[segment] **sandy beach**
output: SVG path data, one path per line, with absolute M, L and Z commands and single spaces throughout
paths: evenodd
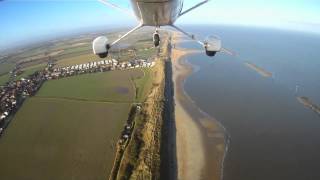
M 183 86 L 185 80 L 192 72 L 192 66 L 183 59 L 188 55 L 201 52 L 200 50 L 186 50 L 173 47 L 171 55 L 172 62 L 174 90 L 175 112 L 176 130 L 177 128 L 176 137 L 176 143 L 178 174 L 178 179 L 184 180 L 211 179 L 219 180 L 222 176 L 222 167 L 224 154 L 226 148 L 225 141 L 224 128 L 215 120 L 207 115 L 198 108 L 187 95 L 184 91 Z M 178 33 L 173 33 L 172 44 L 179 43 L 181 39 Z

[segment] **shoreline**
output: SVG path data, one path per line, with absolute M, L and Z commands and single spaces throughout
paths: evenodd
M 177 149 L 178 179 L 213 179 L 218 180 L 222 179 L 223 173 L 223 165 L 228 143 L 225 129 L 219 122 L 201 110 L 187 94 L 184 89 L 184 83 L 188 76 L 194 72 L 194 69 L 190 63 L 186 62 L 185 56 L 197 53 L 202 51 L 196 50 L 186 50 L 173 48 L 172 51 L 173 81 L 174 85 L 175 117 L 177 131 L 176 135 Z M 177 43 L 182 42 L 175 32 L 173 38 L 173 43 Z

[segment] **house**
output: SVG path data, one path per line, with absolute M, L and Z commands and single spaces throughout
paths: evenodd
M 142 67 L 147 67 L 147 63 L 145 62 L 143 62 L 142 65 Z
M 124 134 L 123 137 L 124 139 L 128 139 L 129 137 L 129 135 L 128 134 Z
M 142 109 L 140 105 L 138 105 L 136 106 L 137 110 L 137 111 L 141 111 L 141 109 Z
M 117 65 L 118 63 L 119 62 L 115 59 L 112 59 L 112 61 L 113 65 Z

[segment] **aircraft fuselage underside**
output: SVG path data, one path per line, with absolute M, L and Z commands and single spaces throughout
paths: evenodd
M 147 26 L 159 26 L 172 25 L 176 20 L 179 16 L 181 12 L 183 6 L 183 2 L 180 0 L 131 0 L 134 12 L 137 17 L 141 21 L 142 25 Z

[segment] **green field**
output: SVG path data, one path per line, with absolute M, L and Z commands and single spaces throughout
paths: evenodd
M 115 144 L 128 117 L 129 110 L 132 102 L 138 99 L 142 100 L 151 87 L 150 74 L 148 69 L 134 69 L 123 71 L 111 71 L 102 73 L 86 74 L 55 80 L 47 81 L 40 90 L 37 96 L 27 99 L 12 121 L 0 140 L 0 171 L 1 179 L 6 180 L 18 180 L 22 179 L 43 180 L 49 179 L 60 180 L 91 180 L 107 179 L 111 170 L 113 164 L 115 149 Z M 135 98 L 136 88 L 141 90 Z
M 104 103 L 73 101 L 52 99 L 30 98 L 16 115 L 9 127 L 0 141 L 0 172 L 2 180 L 20 180 L 24 179 L 41 180 L 49 179 L 62 180 L 68 180 L 73 179 L 80 180 L 97 179 L 105 180 L 111 170 L 115 151 L 114 145 L 119 135 L 126 120 L 130 105 L 125 103 Z
M 0 75 L 6 74 L 7 73 L 13 69 L 15 65 L 12 63 L 0 63 Z
M 53 80 L 46 82 L 40 90 L 37 95 L 39 97 L 64 98 L 84 100 L 98 101 L 117 102 L 133 102 L 135 94 L 133 84 L 131 79 L 141 79 L 144 75 L 141 70 L 126 70 L 124 71 L 112 71 L 101 73 L 97 73 L 87 74 L 69 77 L 58 80 Z
M 10 78 L 10 74 L 8 72 L 7 74 L 1 75 L 0 78 L 0 86 L 6 84 L 4 83 L 8 82 L 9 78 Z
M 15 65 L 12 63 L 8 63 L 4 62 L 6 63 L 0 63 L 0 86 L 3 85 L 9 81 L 10 76 L 9 72 L 13 69 Z
M 136 98 L 134 99 L 138 102 L 143 102 L 148 94 L 150 89 L 152 88 L 152 80 L 151 69 L 147 68 L 142 68 L 141 70 L 144 74 L 143 76 L 139 78 L 135 78 L 133 81 L 135 86 L 136 94 Z

